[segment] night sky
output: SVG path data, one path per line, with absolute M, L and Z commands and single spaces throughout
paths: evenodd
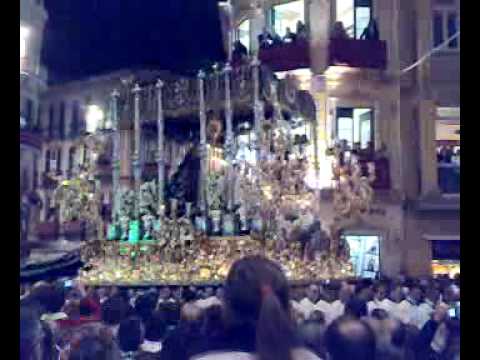
M 221 28 L 217 4 L 217 0 L 46 0 L 45 3 L 49 16 L 45 32 L 45 40 L 42 55 L 43 62 L 49 71 L 50 82 L 56 83 L 79 79 L 121 69 L 145 67 L 152 67 L 182 73 L 195 70 L 209 63 L 223 60 L 225 55 L 223 50 Z

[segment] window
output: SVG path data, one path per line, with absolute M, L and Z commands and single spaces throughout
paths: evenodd
M 70 132 L 70 137 L 75 138 L 79 133 L 80 128 L 79 117 L 79 113 L 80 107 L 78 101 L 73 102 L 72 112 L 72 116 Z
M 242 22 L 241 23 L 238 27 L 237 34 L 237 39 L 246 47 L 249 52 L 250 48 L 250 20 L 247 19 Z
M 37 118 L 36 122 L 35 127 L 37 130 L 41 129 L 42 120 L 43 110 L 42 106 L 39 103 L 37 111 Z
M 20 58 L 21 60 L 27 57 L 27 39 L 29 34 L 29 30 L 28 28 L 24 26 L 20 26 Z
M 352 38 L 359 39 L 370 20 L 372 16 L 372 11 L 371 0 L 337 0 L 336 5 L 336 21 L 342 22 L 347 34 Z
M 39 186 L 38 171 L 38 155 L 36 154 L 34 154 L 33 165 L 33 188 L 35 189 Z
M 440 191 L 444 194 L 458 194 L 460 191 L 460 108 L 437 107 L 436 132 L 437 164 L 438 174 L 438 184 Z
M 33 101 L 30 99 L 26 99 L 25 105 L 24 116 L 26 123 L 26 127 L 30 129 L 32 127 L 33 115 Z
M 344 241 L 347 243 L 350 249 L 350 259 L 356 276 L 364 278 L 375 278 L 380 270 L 380 240 L 379 236 L 371 235 L 350 234 L 342 236 Z
M 285 36 L 288 27 L 294 33 L 296 30 L 298 20 L 305 24 L 305 9 L 303 0 L 297 0 L 284 4 L 273 6 L 271 10 L 271 19 L 272 27 L 276 33 L 281 37 Z
M 59 123 L 59 138 L 63 140 L 64 138 L 65 140 L 65 111 L 66 107 L 64 102 L 61 102 L 60 106 Z
M 361 150 L 369 147 L 370 144 L 373 144 L 373 133 L 372 129 L 373 119 L 373 113 L 372 109 L 366 108 L 337 108 L 337 141 L 346 140 L 348 145 L 352 148 L 356 144 L 360 145 Z
M 437 47 L 445 41 L 450 38 L 454 35 L 459 31 L 459 19 L 458 12 L 456 9 L 447 7 L 445 8 L 438 8 L 434 10 L 433 17 L 433 38 L 434 46 Z M 443 50 L 457 50 L 459 47 L 459 37 L 451 40 Z
M 68 168 L 70 173 L 72 172 L 75 166 L 75 159 L 76 151 L 75 147 L 71 147 L 69 151 L 69 157 Z
M 54 115 L 55 113 L 53 104 L 52 103 L 49 107 L 49 112 L 48 131 L 48 138 L 51 139 L 53 138 L 54 134 Z
M 50 150 L 47 150 L 45 156 L 45 172 L 50 172 L 50 166 L 51 154 Z
M 62 164 L 62 153 L 61 149 L 58 149 L 57 151 L 57 155 L 56 160 L 57 158 L 56 165 L 56 169 L 58 173 L 60 173 L 62 168 L 61 166 Z

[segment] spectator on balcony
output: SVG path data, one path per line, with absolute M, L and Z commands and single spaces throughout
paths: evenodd
M 273 30 L 272 37 L 272 46 L 280 46 L 285 42 L 283 42 L 281 37 L 277 34 L 275 30 Z
M 362 33 L 360 37 L 361 40 L 379 40 L 379 33 L 376 20 L 372 18 L 371 18 L 367 26 Z
M 290 31 L 292 30 L 288 27 L 286 29 L 286 33 L 284 37 L 283 36 L 283 41 L 284 43 L 288 43 L 295 42 L 297 37 L 298 36 L 294 33 Z
M 236 63 L 240 62 L 245 59 L 248 55 L 248 49 L 244 46 L 240 40 L 238 40 L 234 42 L 233 47 L 233 54 L 232 52 L 233 63 Z
M 343 22 L 339 21 L 338 21 L 334 23 L 333 29 L 331 34 L 331 38 L 334 39 L 348 39 L 349 37 L 344 27 Z
M 265 27 L 264 27 L 262 32 L 259 36 L 258 34 L 258 42 L 261 49 L 263 49 L 267 48 L 273 43 L 273 39 L 271 34 L 269 33 Z
M 305 25 L 301 20 L 297 21 L 296 29 L 296 33 L 297 39 L 306 40 L 307 38 L 307 30 Z

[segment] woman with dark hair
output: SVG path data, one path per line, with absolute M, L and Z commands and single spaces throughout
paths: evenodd
M 222 336 L 215 341 L 215 346 L 204 349 L 207 353 L 194 358 L 203 360 L 216 359 L 231 359 L 237 356 L 244 358 L 253 358 L 253 353 L 258 360 L 318 360 L 318 356 L 307 350 L 299 347 L 299 342 L 296 335 L 294 323 L 290 313 L 289 290 L 287 279 L 279 266 L 275 263 L 265 258 L 258 256 L 248 256 L 234 263 L 227 277 L 224 289 L 224 330 Z M 217 351 L 215 355 L 207 354 L 211 351 Z

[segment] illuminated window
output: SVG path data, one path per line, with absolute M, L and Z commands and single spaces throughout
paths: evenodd
M 25 27 L 24 26 L 20 26 L 20 58 L 23 59 L 26 57 L 27 53 L 27 39 L 29 34 L 29 30 Z
M 435 9 L 432 17 L 433 25 L 433 37 L 434 47 L 438 46 L 451 37 L 456 34 L 459 30 L 459 19 L 458 12 L 455 8 L 447 7 L 445 8 L 439 8 Z M 459 39 L 458 37 L 451 40 L 443 50 L 457 50 L 459 47 Z
M 238 30 L 237 38 L 249 51 L 250 47 L 250 20 L 246 19 L 248 20 L 245 20 L 239 25 Z
M 297 0 L 284 4 L 273 6 L 271 10 L 271 20 L 272 26 L 276 33 L 281 37 L 285 36 L 288 27 L 292 32 L 296 32 L 297 24 L 298 20 L 305 24 L 305 9 L 303 0 Z
M 347 34 L 354 39 L 359 39 L 369 22 L 372 16 L 372 11 L 371 0 L 337 0 L 336 5 L 336 21 L 342 22 Z
M 337 108 L 337 141 L 346 140 L 348 145 L 352 148 L 354 144 L 359 144 L 361 149 L 366 149 L 373 140 L 373 133 L 372 128 L 373 118 L 373 113 L 372 109 L 364 108 Z

